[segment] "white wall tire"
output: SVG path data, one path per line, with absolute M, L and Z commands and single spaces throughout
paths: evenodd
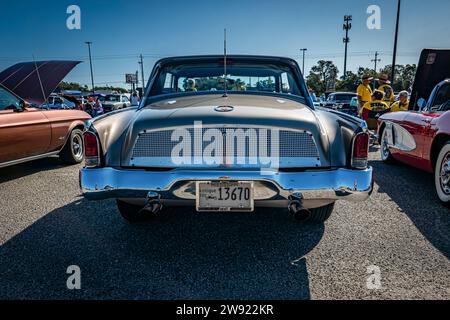
M 437 194 L 441 202 L 446 206 L 450 207 L 450 142 L 446 143 L 440 151 L 436 164 L 435 171 L 435 185 Z
M 384 163 L 391 164 L 395 162 L 395 161 L 390 151 L 387 143 L 387 139 L 386 128 L 384 128 L 382 132 L 380 147 L 380 152 L 381 158 Z

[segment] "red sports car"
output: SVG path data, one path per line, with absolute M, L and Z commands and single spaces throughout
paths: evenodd
M 384 162 L 389 163 L 395 160 L 399 161 L 434 174 L 437 194 L 444 205 L 450 206 L 450 79 L 444 80 L 434 87 L 430 86 L 430 82 L 439 82 L 443 76 L 442 70 L 448 70 L 448 68 L 441 68 L 438 64 L 445 63 L 448 67 L 450 59 L 450 50 L 423 50 L 412 94 L 411 108 L 416 110 L 388 113 L 380 116 L 378 131 L 381 148 L 381 157 Z M 428 101 L 423 98 L 429 96 Z M 431 95 L 428 93 L 432 90 Z

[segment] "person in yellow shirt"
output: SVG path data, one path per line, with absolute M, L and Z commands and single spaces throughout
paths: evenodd
M 372 101 L 365 103 L 363 107 L 360 111 L 360 117 L 367 122 L 368 128 L 372 130 L 377 130 L 377 120 L 379 116 L 390 111 L 390 107 L 387 103 L 383 101 L 384 97 L 384 93 L 379 90 L 375 90 L 372 95 Z
M 364 104 L 371 101 L 372 91 L 371 87 L 370 86 L 370 81 L 374 79 L 368 75 L 364 75 L 362 78 L 362 83 L 358 86 L 357 90 L 358 108 L 358 113 L 363 108 Z
M 378 90 L 382 91 L 384 93 L 384 97 L 383 101 L 389 104 L 389 105 L 393 103 L 394 101 L 394 91 L 390 84 L 391 83 L 388 78 L 388 75 L 384 74 L 381 74 L 377 80 L 379 84 Z
M 399 100 L 392 104 L 391 107 L 391 112 L 403 111 L 407 111 L 409 108 L 408 92 L 406 91 L 401 91 L 399 94 Z

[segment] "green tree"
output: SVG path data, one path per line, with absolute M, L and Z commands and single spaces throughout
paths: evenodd
M 351 71 L 348 71 L 347 70 L 345 80 L 343 76 L 341 78 L 337 83 L 336 88 L 336 90 L 350 92 L 356 92 L 357 88 L 360 83 L 360 77 L 356 74 Z
M 414 64 L 408 64 L 406 65 L 396 65 L 394 80 L 394 82 L 392 85 L 394 91 L 408 90 L 414 81 L 414 78 L 418 67 Z M 383 69 L 379 70 L 383 73 L 387 74 L 391 77 L 392 69 L 392 65 L 386 65 Z
M 114 91 L 115 91 L 119 93 L 126 93 L 129 91 L 126 89 L 121 87 L 105 86 L 95 86 L 94 90 Z M 87 92 L 87 87 L 86 90 Z
M 319 60 L 316 65 L 312 67 L 310 73 L 307 77 L 307 83 L 308 87 L 312 89 L 316 94 L 320 95 L 326 92 L 335 88 L 337 80 L 338 69 L 332 61 Z
M 59 85 L 58 87 L 63 90 L 73 90 L 84 91 L 88 91 L 88 87 L 86 85 L 82 86 L 81 84 L 72 82 L 68 82 L 62 81 Z

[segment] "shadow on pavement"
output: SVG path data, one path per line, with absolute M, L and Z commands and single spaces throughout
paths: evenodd
M 442 252 L 446 257 L 450 259 L 450 210 L 441 205 L 436 194 L 433 175 L 402 164 L 387 165 L 380 161 L 371 161 L 370 165 L 374 167 L 375 177 L 375 181 L 379 186 L 378 193 L 386 193 L 411 220 L 422 234 L 431 242 L 433 246 Z
M 64 165 L 58 157 L 50 157 L 11 166 L 3 168 L 0 168 L 0 183 L 10 181 L 42 171 L 52 170 L 64 167 Z
M 285 210 L 258 210 L 252 214 L 238 214 L 197 213 L 188 208 L 173 208 L 150 223 L 131 225 L 123 221 L 116 209 L 114 201 L 91 202 L 81 199 L 51 212 L 5 243 L 0 249 L 0 299 L 19 298 L 52 299 L 240 299 L 310 299 L 308 273 L 304 256 L 318 244 L 324 233 L 324 225 L 302 225 L 290 219 Z M 81 290 L 67 290 L 66 285 L 67 277 L 66 270 L 69 265 L 78 265 L 81 269 Z

